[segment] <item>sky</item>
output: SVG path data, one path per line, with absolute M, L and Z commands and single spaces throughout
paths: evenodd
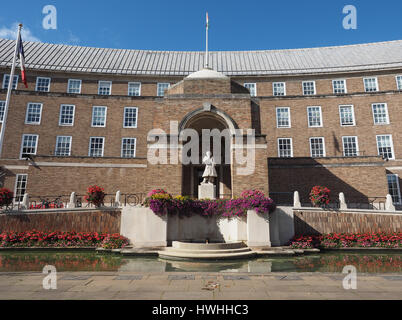
M 0 38 L 15 38 L 18 23 L 22 22 L 24 26 L 23 40 L 96 47 L 134 49 L 190 51 L 205 51 L 205 23 L 207 10 L 210 18 L 209 45 L 210 51 L 286 49 L 354 44 L 402 39 L 402 0 L 384 0 L 380 1 L 366 0 L 242 0 L 163 0 L 107 0 L 30 0 L 8 1 L 2 0 L 0 11 Z M 342 26 L 345 15 L 342 9 L 347 5 L 354 5 L 357 11 L 357 29 L 347 29 Z M 56 19 L 46 21 L 53 22 L 56 29 L 45 29 L 42 21 L 48 17 L 42 12 L 46 5 L 53 5 L 57 11 Z

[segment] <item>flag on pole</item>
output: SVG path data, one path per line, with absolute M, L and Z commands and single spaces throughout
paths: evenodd
M 21 35 L 20 34 L 18 45 L 18 56 L 20 60 L 21 73 L 22 81 L 24 84 L 27 89 L 28 87 L 26 78 L 25 59 L 23 44 Z
M 209 20 L 208 11 L 206 14 L 206 29 L 209 30 Z

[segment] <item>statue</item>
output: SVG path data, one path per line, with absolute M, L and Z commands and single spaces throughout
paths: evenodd
M 214 184 L 214 181 L 217 176 L 217 173 L 215 167 L 215 161 L 213 157 L 212 158 L 212 153 L 208 151 L 203 159 L 203 164 L 207 165 L 206 166 L 203 176 L 204 180 L 203 180 L 202 184 L 208 184 L 206 183 L 213 184 Z

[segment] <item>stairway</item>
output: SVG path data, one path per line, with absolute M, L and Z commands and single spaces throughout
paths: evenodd
M 256 257 L 256 253 L 254 252 L 242 242 L 216 243 L 206 243 L 186 242 L 174 241 L 171 248 L 170 246 L 163 251 L 158 251 L 159 257 L 161 258 L 175 260 L 220 260 L 227 259 L 225 260 L 247 259 Z

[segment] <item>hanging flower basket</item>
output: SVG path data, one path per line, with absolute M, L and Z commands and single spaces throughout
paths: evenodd
M 330 204 L 330 191 L 328 188 L 321 186 L 316 186 L 314 187 L 313 187 L 310 193 L 310 200 L 313 206 L 316 207 L 323 207 Z
M 85 195 L 85 200 L 89 203 L 93 204 L 94 206 L 98 208 L 104 205 L 104 201 L 105 195 L 104 188 L 95 185 L 93 186 L 88 187 L 86 197 Z

